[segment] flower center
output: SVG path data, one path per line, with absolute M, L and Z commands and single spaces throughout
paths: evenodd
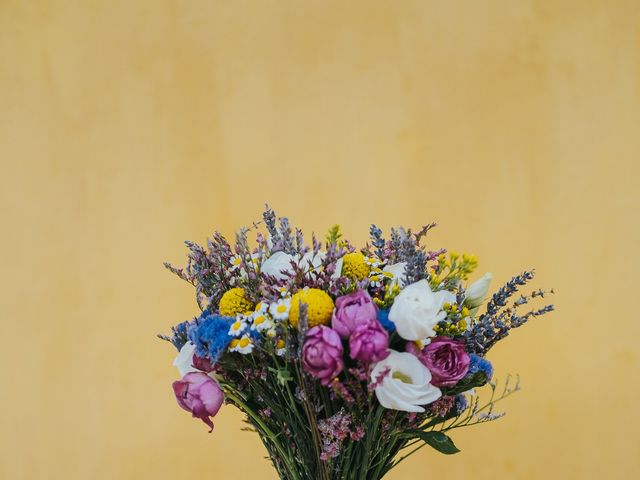
M 397 371 L 396 371 L 392 373 L 392 377 L 393 379 L 397 379 L 407 384 L 411 384 L 413 383 L 411 378 L 407 375 Z

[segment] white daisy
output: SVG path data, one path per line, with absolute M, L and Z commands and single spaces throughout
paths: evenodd
M 267 302 L 261 301 L 259 302 L 258 302 L 255 308 L 255 313 L 260 313 L 264 314 L 268 312 L 269 308 L 269 304 Z
M 374 257 L 365 257 L 365 263 L 371 267 L 371 268 L 375 268 L 379 267 L 382 263 L 380 260 Z
M 381 270 L 377 268 L 371 270 L 371 272 L 369 276 L 370 284 L 373 287 L 381 287 L 385 278 Z
M 269 308 L 269 312 L 273 319 L 280 321 L 288 319 L 291 301 L 291 298 L 284 298 L 274 303 L 272 303 Z
M 285 343 L 283 339 L 279 339 L 277 343 L 276 342 L 276 347 L 275 352 L 277 356 L 284 356 L 286 352 Z
M 242 265 L 242 259 L 241 257 L 236 255 L 231 258 L 231 270 L 234 271 L 241 267 Z
M 274 326 L 273 322 L 266 313 L 255 312 L 251 315 L 252 321 L 251 329 L 261 332 L 268 330 Z
M 245 334 L 239 339 L 235 339 L 231 342 L 229 350 L 232 352 L 237 352 L 243 354 L 248 354 L 252 353 L 253 349 L 255 346 L 252 340 L 249 335 Z
M 237 315 L 235 322 L 231 326 L 229 330 L 228 334 L 233 337 L 238 337 L 243 334 L 246 329 L 248 325 L 245 317 L 241 315 Z

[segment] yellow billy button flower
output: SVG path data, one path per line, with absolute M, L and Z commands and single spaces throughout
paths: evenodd
M 308 305 L 307 314 L 309 328 L 319 325 L 329 325 L 334 307 L 333 299 L 324 291 L 316 288 L 309 288 L 299 291 L 291 297 L 291 308 L 289 314 L 289 320 L 292 326 L 297 327 L 300 313 L 300 303 L 304 303 Z
M 371 267 L 366 262 L 365 256 L 359 252 L 347 253 L 342 258 L 343 261 L 342 266 L 342 275 L 352 279 L 360 281 L 368 277 Z
M 234 317 L 239 314 L 250 313 L 253 309 L 254 306 L 252 302 L 246 298 L 245 289 L 238 287 L 231 289 L 224 293 L 220 300 L 219 309 L 221 315 L 225 316 Z

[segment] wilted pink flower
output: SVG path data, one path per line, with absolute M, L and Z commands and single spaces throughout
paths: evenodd
M 469 369 L 470 361 L 470 357 L 465 349 L 464 342 L 445 337 L 435 337 L 426 347 L 421 350 L 412 342 L 408 342 L 406 350 L 417 356 L 420 361 L 428 368 L 432 375 L 432 384 L 439 387 L 453 386 L 466 375 Z
M 191 412 L 194 418 L 199 418 L 210 427 L 212 432 L 214 425 L 210 418 L 216 415 L 220 408 L 224 399 L 224 395 L 218 383 L 205 373 L 199 372 L 186 373 L 182 379 L 173 383 L 173 388 L 178 404 L 185 410 Z
M 361 289 L 353 293 L 336 298 L 335 307 L 332 318 L 332 328 L 338 332 L 341 337 L 348 338 L 357 327 L 364 324 L 370 324 L 376 322 L 377 314 L 377 307 L 373 302 L 368 292 Z
M 377 321 L 369 324 L 362 324 L 355 328 L 350 337 L 349 342 L 350 357 L 367 364 L 379 361 L 385 359 L 389 354 L 388 350 L 389 336 L 387 331 Z
M 313 327 L 307 332 L 302 350 L 303 364 L 305 371 L 314 377 L 320 379 L 322 384 L 326 386 L 335 377 L 343 370 L 343 346 L 339 335 L 332 329 L 323 325 Z
M 208 373 L 214 370 L 214 366 L 208 358 L 204 357 L 200 357 L 194 354 L 192 361 L 193 367 L 203 372 Z

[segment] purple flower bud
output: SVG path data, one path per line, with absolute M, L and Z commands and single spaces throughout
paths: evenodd
M 386 358 L 389 354 L 388 348 L 389 336 L 386 330 L 377 322 L 359 325 L 352 333 L 349 340 L 350 357 L 367 364 L 380 361 Z
M 343 347 L 340 337 L 336 331 L 328 327 L 322 325 L 311 328 L 306 334 L 302 352 L 303 365 L 305 371 L 314 377 L 319 379 L 324 386 L 328 385 L 334 377 L 340 374 L 343 369 Z
M 177 401 L 181 408 L 192 413 L 194 418 L 199 418 L 211 428 L 210 433 L 213 429 L 214 425 L 210 418 L 216 415 L 223 403 L 224 395 L 218 383 L 205 373 L 199 372 L 193 372 L 185 374 L 182 380 L 173 382 L 173 388 Z
M 423 349 L 420 351 L 414 342 L 408 342 L 406 350 L 413 354 L 428 368 L 432 375 L 432 384 L 439 387 L 453 386 L 466 375 L 469 369 L 470 361 L 470 355 L 465 351 L 464 342 L 445 337 L 436 337 Z
M 343 338 L 348 338 L 358 325 L 375 323 L 377 317 L 377 307 L 373 302 L 369 294 L 364 290 L 360 289 L 353 293 L 336 298 L 335 307 L 332 318 L 332 326 L 339 334 Z

